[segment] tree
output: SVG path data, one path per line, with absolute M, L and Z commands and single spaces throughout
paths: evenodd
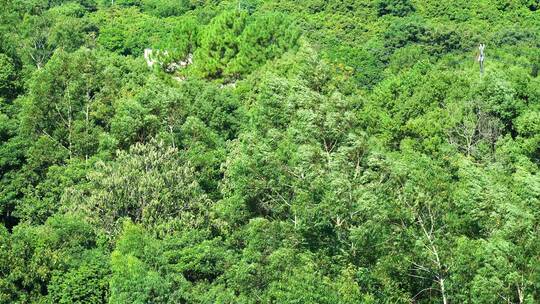
M 377 10 L 379 16 L 390 15 L 399 16 L 397 17 L 402 17 L 414 12 L 415 8 L 409 0 L 379 0 L 377 3 Z
M 259 16 L 255 16 L 253 21 L 250 22 L 242 33 L 239 39 L 239 52 L 233 63 L 231 63 L 230 73 L 246 74 L 250 71 L 263 64 L 268 60 L 271 60 L 281 55 L 286 51 L 290 49 L 295 49 L 300 33 L 289 18 L 282 14 L 266 14 Z
M 97 244 L 97 236 L 90 225 L 80 218 L 69 216 L 58 216 L 49 218 L 45 224 L 40 226 L 18 225 L 9 236 L 3 248 L 8 254 L 3 256 L 3 262 L 10 264 L 8 273 L 3 272 L 0 281 L 0 297 L 9 302 L 24 302 L 41 301 L 47 297 L 50 289 L 52 293 L 52 300 L 65 301 L 68 297 L 81 303 L 87 303 L 96 297 L 102 299 L 106 291 L 105 276 L 107 272 L 105 258 Z M 93 265 L 95 271 L 91 281 L 77 281 L 74 273 L 82 271 L 87 265 Z M 58 285 L 59 278 L 65 278 L 64 286 Z M 87 290 L 77 294 L 77 290 Z M 71 291 L 75 292 L 67 295 Z
M 243 11 L 226 11 L 216 17 L 201 31 L 200 42 L 200 46 L 196 51 L 194 55 L 194 59 L 196 63 L 195 69 L 201 76 L 211 78 L 225 77 L 226 78 L 237 78 L 237 75 L 228 72 L 229 66 L 239 51 L 239 37 L 244 30 L 247 20 L 247 14 Z
M 84 261 L 80 266 L 71 268 L 65 272 L 55 272 L 48 286 L 48 298 L 55 303 L 103 303 L 107 302 L 107 296 L 109 292 L 109 286 L 108 281 L 110 277 L 110 273 L 107 256 L 99 251 L 93 251 L 88 254 L 83 256 Z
M 100 134 L 109 127 L 112 100 L 118 97 L 123 84 L 139 81 L 129 77 L 122 79 L 118 78 L 118 73 L 125 73 L 129 75 L 142 66 L 129 66 L 130 62 L 107 53 L 101 53 L 87 49 L 81 49 L 73 53 L 67 53 L 63 51 L 56 52 L 50 63 L 43 69 L 35 74 L 29 86 L 29 93 L 22 103 L 22 117 L 23 129 L 31 138 L 49 141 L 68 154 L 69 158 L 77 158 L 87 159 L 98 151 Z
M 116 250 L 112 253 L 111 262 L 112 275 L 110 283 L 111 287 L 111 291 L 108 303 L 147 303 L 150 301 L 154 303 L 167 303 L 167 296 L 168 284 L 160 275 L 157 271 L 160 255 L 160 248 L 158 242 L 147 236 L 144 230 L 126 221 L 123 228 L 123 232 L 118 241 Z M 153 263 L 149 265 L 144 261 L 148 257 L 153 257 Z
M 120 225 L 126 218 L 141 224 L 148 229 L 161 234 L 178 230 L 203 225 L 207 220 L 208 200 L 197 182 L 193 169 L 190 164 L 183 160 L 177 149 L 167 147 L 161 142 L 154 141 L 147 144 L 136 144 L 128 151 L 119 151 L 115 161 L 110 163 L 100 163 L 97 167 L 89 176 L 88 195 L 83 194 L 76 201 L 66 196 L 66 203 L 76 210 L 84 211 L 95 224 L 112 237 L 116 236 L 121 229 Z
M 22 39 L 20 39 L 20 48 L 22 55 L 26 58 L 26 62 L 31 63 L 38 69 L 42 68 L 52 55 L 55 47 L 49 42 L 48 38 L 50 34 L 51 21 L 48 16 L 28 16 L 22 24 L 23 28 Z
M 0 96 L 5 97 L 13 97 L 17 87 L 16 84 L 17 72 L 14 64 L 12 59 L 6 55 L 0 52 Z

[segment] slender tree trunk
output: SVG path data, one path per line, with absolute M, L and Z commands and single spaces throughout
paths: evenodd
M 422 216 L 418 215 L 418 222 L 426 238 L 429 243 L 430 250 L 432 255 L 433 255 L 434 259 L 433 261 L 437 269 L 436 278 L 438 283 L 442 298 L 443 304 L 448 304 L 448 301 L 446 292 L 444 275 L 445 271 L 440 259 L 438 251 L 435 245 L 433 233 L 433 224 L 434 220 L 431 211 L 429 211 L 429 215 L 431 223 L 431 228 L 428 229 L 425 225 L 424 220 L 423 222 Z
M 448 304 L 445 287 L 444 278 L 439 278 L 439 284 L 441 291 L 442 296 L 443 304 Z
M 172 146 L 174 148 L 176 148 L 174 134 L 173 130 L 173 126 L 170 124 L 168 125 L 170 136 L 171 136 Z
M 520 284 L 517 284 L 517 290 L 519 301 L 520 304 L 523 304 L 524 302 L 524 297 L 523 286 L 520 286 Z
M 72 159 L 72 119 L 72 106 L 70 105 L 68 109 L 68 129 L 69 133 L 68 134 L 68 138 L 69 158 Z
M 89 130 L 89 116 L 90 100 L 88 92 L 87 94 L 88 102 L 86 106 L 85 117 L 85 127 L 86 137 L 88 140 Z M 85 150 L 85 162 L 87 161 L 88 157 L 88 152 L 86 148 Z

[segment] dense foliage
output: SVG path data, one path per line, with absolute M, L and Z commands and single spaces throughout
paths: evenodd
M 233 0 L 0 0 L 0 303 L 529 303 L 540 303 L 540 2 L 536 0 L 421 1 L 417 0 Z M 486 43 L 485 71 L 482 75 L 476 60 L 478 44 Z M 145 49 L 152 49 L 151 57 L 144 58 Z

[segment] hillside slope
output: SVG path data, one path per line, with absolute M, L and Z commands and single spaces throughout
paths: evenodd
M 0 303 L 536 303 L 540 302 L 540 6 L 539 0 L 420 1 L 414 0 L 232 0 L 0 0 L 0 287 Z M 485 72 L 481 74 L 477 58 L 479 44 L 485 44 Z

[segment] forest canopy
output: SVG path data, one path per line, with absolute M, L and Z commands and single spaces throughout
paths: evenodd
M 531 304 L 540 302 L 540 4 L 538 0 L 421 1 L 417 0 L 229 0 L 0 0 L 0 291 L 0 303 L 419 303 L 508 303 Z

